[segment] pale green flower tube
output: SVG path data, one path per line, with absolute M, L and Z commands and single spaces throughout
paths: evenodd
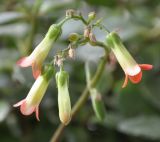
M 69 93 L 68 88 L 68 82 L 69 76 L 67 72 L 65 71 L 61 71 L 57 73 L 56 76 L 56 81 L 58 89 L 58 100 L 59 112 L 59 116 L 62 123 L 66 125 L 70 122 L 71 118 L 71 105 Z

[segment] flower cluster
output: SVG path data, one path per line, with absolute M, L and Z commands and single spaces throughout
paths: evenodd
M 13 106 L 15 107 L 19 107 L 20 105 L 20 110 L 23 115 L 29 115 L 35 112 L 37 120 L 39 121 L 39 105 L 46 91 L 50 81 L 54 74 L 54 68 L 52 64 L 45 66 L 43 70 L 42 69 L 42 65 L 52 47 L 52 45 L 55 41 L 60 35 L 61 31 L 61 25 L 55 24 L 49 28 L 49 29 L 45 37 L 35 49 L 28 57 L 24 57 L 18 61 L 17 62 L 18 66 L 25 67 L 32 66 L 32 68 L 33 76 L 36 80 L 29 92 L 26 98 L 20 101 Z M 69 95 L 68 88 L 68 81 L 69 77 L 65 71 L 59 73 L 57 73 L 56 77 L 57 81 L 58 93 L 58 99 L 60 119 L 64 124 L 68 124 L 71 118 L 71 108 Z M 68 107 L 65 106 L 67 105 Z
M 70 121 L 72 116 L 71 105 L 68 86 L 69 86 L 69 76 L 67 72 L 63 68 L 63 61 L 68 57 L 74 59 L 75 57 L 75 49 L 79 45 L 83 45 L 88 43 L 93 46 L 99 46 L 103 47 L 108 56 L 109 48 L 113 52 L 123 70 L 125 74 L 125 79 L 122 88 L 126 87 L 129 79 L 134 84 L 141 82 L 142 76 L 142 70 L 150 70 L 154 67 L 149 64 L 138 64 L 133 58 L 127 50 L 123 44 L 119 36 L 116 32 L 110 32 L 108 33 L 104 42 L 97 41 L 95 34 L 93 32 L 93 28 L 97 26 L 101 29 L 104 29 L 103 25 L 101 25 L 99 20 L 93 24 L 91 24 L 95 17 L 95 13 L 93 12 L 88 15 L 88 20 L 85 20 L 81 15 L 77 15 L 73 10 L 69 10 L 66 14 L 67 17 L 60 22 L 59 24 L 55 24 L 51 25 L 45 37 L 28 57 L 24 57 L 17 61 L 17 65 L 21 67 L 25 67 L 32 66 L 32 70 L 33 76 L 36 80 L 25 99 L 22 100 L 14 105 L 14 107 L 20 107 L 20 110 L 23 115 L 30 115 L 35 112 L 37 120 L 39 120 L 39 105 L 46 91 L 51 79 L 54 75 L 56 76 L 56 80 L 58 91 L 58 97 L 59 117 L 62 123 L 66 126 Z M 65 21 L 72 18 L 77 20 L 78 19 L 82 21 L 85 25 L 84 31 L 82 35 L 75 33 L 70 34 L 69 39 L 70 44 L 69 44 L 68 48 L 61 51 L 56 54 L 50 64 L 47 65 L 42 68 L 44 62 L 53 46 L 53 44 L 61 34 L 62 30 L 62 26 Z M 95 86 L 90 85 L 90 78 L 89 71 L 86 71 L 88 88 L 89 94 L 90 92 L 93 109 L 96 115 L 99 120 L 103 120 L 105 116 L 105 107 L 101 95 Z M 53 65 L 57 65 L 60 67 L 60 71 L 55 74 L 55 69 Z M 98 69 L 97 74 L 102 72 Z M 93 78 L 96 79 L 100 76 Z M 105 28 L 104 30 L 108 32 Z

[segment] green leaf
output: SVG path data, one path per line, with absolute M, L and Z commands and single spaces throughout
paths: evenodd
M 21 37 L 25 35 L 28 30 L 28 25 L 24 23 L 20 23 L 18 24 L 13 24 L 0 26 L 0 36 L 11 36 L 20 38 Z
M 138 136 L 148 138 L 153 140 L 160 139 L 160 130 L 159 132 L 160 126 L 160 117 L 158 116 L 137 116 L 139 117 L 128 119 L 129 120 L 125 120 L 120 123 L 119 123 L 118 127 L 119 131 L 120 131 L 127 134 L 134 136 Z
M 108 0 L 98 0 L 100 1 L 94 0 L 87 0 L 88 3 L 96 6 L 113 6 L 117 3 L 116 2 L 115 0 L 110 1 Z
M 0 13 L 0 25 L 5 24 L 11 23 L 24 17 L 25 16 L 21 13 L 17 12 L 2 12 L 4 13 Z
M 2 100 L 0 102 L 0 123 L 1 121 L 2 123 L 3 119 L 4 121 L 7 116 L 10 110 L 10 109 L 9 105 L 6 101 Z

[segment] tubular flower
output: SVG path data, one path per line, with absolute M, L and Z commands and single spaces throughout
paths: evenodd
M 136 84 L 140 82 L 142 78 L 142 70 L 150 70 L 154 67 L 152 65 L 148 64 L 137 64 L 137 63 L 130 54 L 125 47 L 122 42 L 119 36 L 115 32 L 111 32 L 106 38 L 106 44 L 111 48 L 117 59 L 122 68 L 125 73 L 125 80 L 122 86 L 122 88 L 126 87 L 129 78 L 131 82 Z
M 17 64 L 22 67 L 25 67 L 32 66 L 32 69 L 33 75 L 35 79 L 41 74 L 41 70 L 42 64 L 47 56 L 52 47 L 53 41 L 54 43 L 59 36 L 60 36 L 61 32 L 61 26 L 57 24 L 52 24 L 54 25 L 51 25 L 45 37 L 34 50 L 29 56 L 21 58 L 21 59 L 17 61 Z
M 44 73 L 45 74 L 40 75 L 37 79 L 33 85 L 26 98 L 15 104 L 14 107 L 16 107 L 20 106 L 20 110 L 23 115 L 29 115 L 33 113 L 34 112 L 36 113 L 36 117 L 39 122 L 39 105 L 45 93 L 50 81 L 50 79 L 53 75 L 54 74 L 54 70 L 52 66 L 49 66 Z
M 56 74 L 56 81 L 58 89 L 58 100 L 59 112 L 59 116 L 62 123 L 66 125 L 70 122 L 71 118 L 71 104 L 69 95 L 68 86 L 68 82 L 69 76 L 67 72 L 66 71 L 62 71 L 62 70 Z

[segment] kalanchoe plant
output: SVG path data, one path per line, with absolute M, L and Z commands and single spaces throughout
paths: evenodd
M 21 59 L 17 61 L 17 64 L 22 67 L 25 67 L 32 66 L 32 70 L 34 78 L 36 79 L 41 73 L 41 71 L 42 65 L 44 61 L 52 47 L 52 45 L 59 36 L 60 36 L 61 32 L 61 25 L 59 24 L 55 24 L 51 25 L 45 37 L 34 50 L 29 56 L 21 58 Z
M 136 62 L 127 50 L 123 44 L 122 41 L 116 32 L 111 32 L 106 38 L 106 44 L 111 48 L 115 55 L 124 72 L 125 72 L 125 80 L 123 86 L 122 84 L 122 88 L 126 87 L 126 86 L 128 82 L 128 77 L 132 83 L 139 83 L 141 81 L 142 75 L 142 70 L 151 70 L 153 66 L 149 64 L 137 64 Z
M 21 113 L 25 115 L 29 115 L 35 112 L 37 120 L 39 120 L 39 105 L 46 91 L 48 86 L 51 79 L 54 74 L 54 68 L 53 63 L 59 67 L 60 67 L 60 71 L 56 73 L 56 80 L 58 91 L 58 98 L 59 116 L 62 123 L 56 132 L 51 141 L 52 142 L 58 141 L 63 130 L 65 126 L 71 121 L 71 117 L 73 117 L 83 105 L 89 97 L 89 93 L 91 95 L 92 105 L 96 115 L 100 120 L 103 120 L 105 116 L 105 107 L 100 94 L 96 88 L 97 82 L 98 82 L 105 67 L 108 56 L 111 50 L 112 50 L 125 73 L 125 79 L 124 83 L 122 87 L 125 88 L 128 82 L 128 78 L 134 83 L 140 83 L 142 76 L 142 70 L 148 70 L 152 69 L 152 65 L 148 64 L 138 64 L 133 58 L 124 46 L 120 38 L 117 33 L 108 31 L 105 26 L 101 24 L 102 20 L 98 19 L 96 22 L 96 16 L 95 12 L 90 12 L 86 20 L 82 15 L 73 10 L 68 10 L 66 13 L 66 17 L 58 24 L 51 25 L 45 37 L 29 56 L 21 59 L 16 63 L 20 66 L 25 67 L 32 66 L 33 75 L 36 80 L 26 98 L 14 105 L 14 107 L 20 106 Z M 68 58 L 74 59 L 76 54 L 75 53 L 77 47 L 84 45 L 88 43 L 93 46 L 100 47 L 104 49 L 105 55 L 100 61 L 95 74 L 91 79 L 89 71 L 86 71 L 87 83 L 86 87 L 83 92 L 81 96 L 71 111 L 71 103 L 69 93 L 69 76 L 67 72 L 63 70 L 63 65 L 64 61 Z M 57 52 L 54 56 L 52 60 L 46 68 L 42 70 L 43 63 L 51 49 L 54 42 L 60 37 L 62 25 L 70 19 L 75 20 L 80 20 L 84 25 L 83 30 L 84 28 L 83 34 L 73 33 L 69 36 L 69 45 L 67 48 Z M 93 32 L 95 27 L 100 29 L 107 33 L 106 40 L 103 42 L 97 40 L 96 36 Z
M 33 113 L 34 111 L 36 114 L 36 116 L 37 120 L 41 120 L 39 118 L 39 105 L 46 91 L 50 81 L 54 73 L 54 69 L 53 66 L 48 66 L 44 69 L 44 73 L 41 74 L 37 79 L 30 90 L 26 98 L 15 104 L 14 107 L 16 107 L 20 106 L 20 110 L 23 115 L 29 115 Z

